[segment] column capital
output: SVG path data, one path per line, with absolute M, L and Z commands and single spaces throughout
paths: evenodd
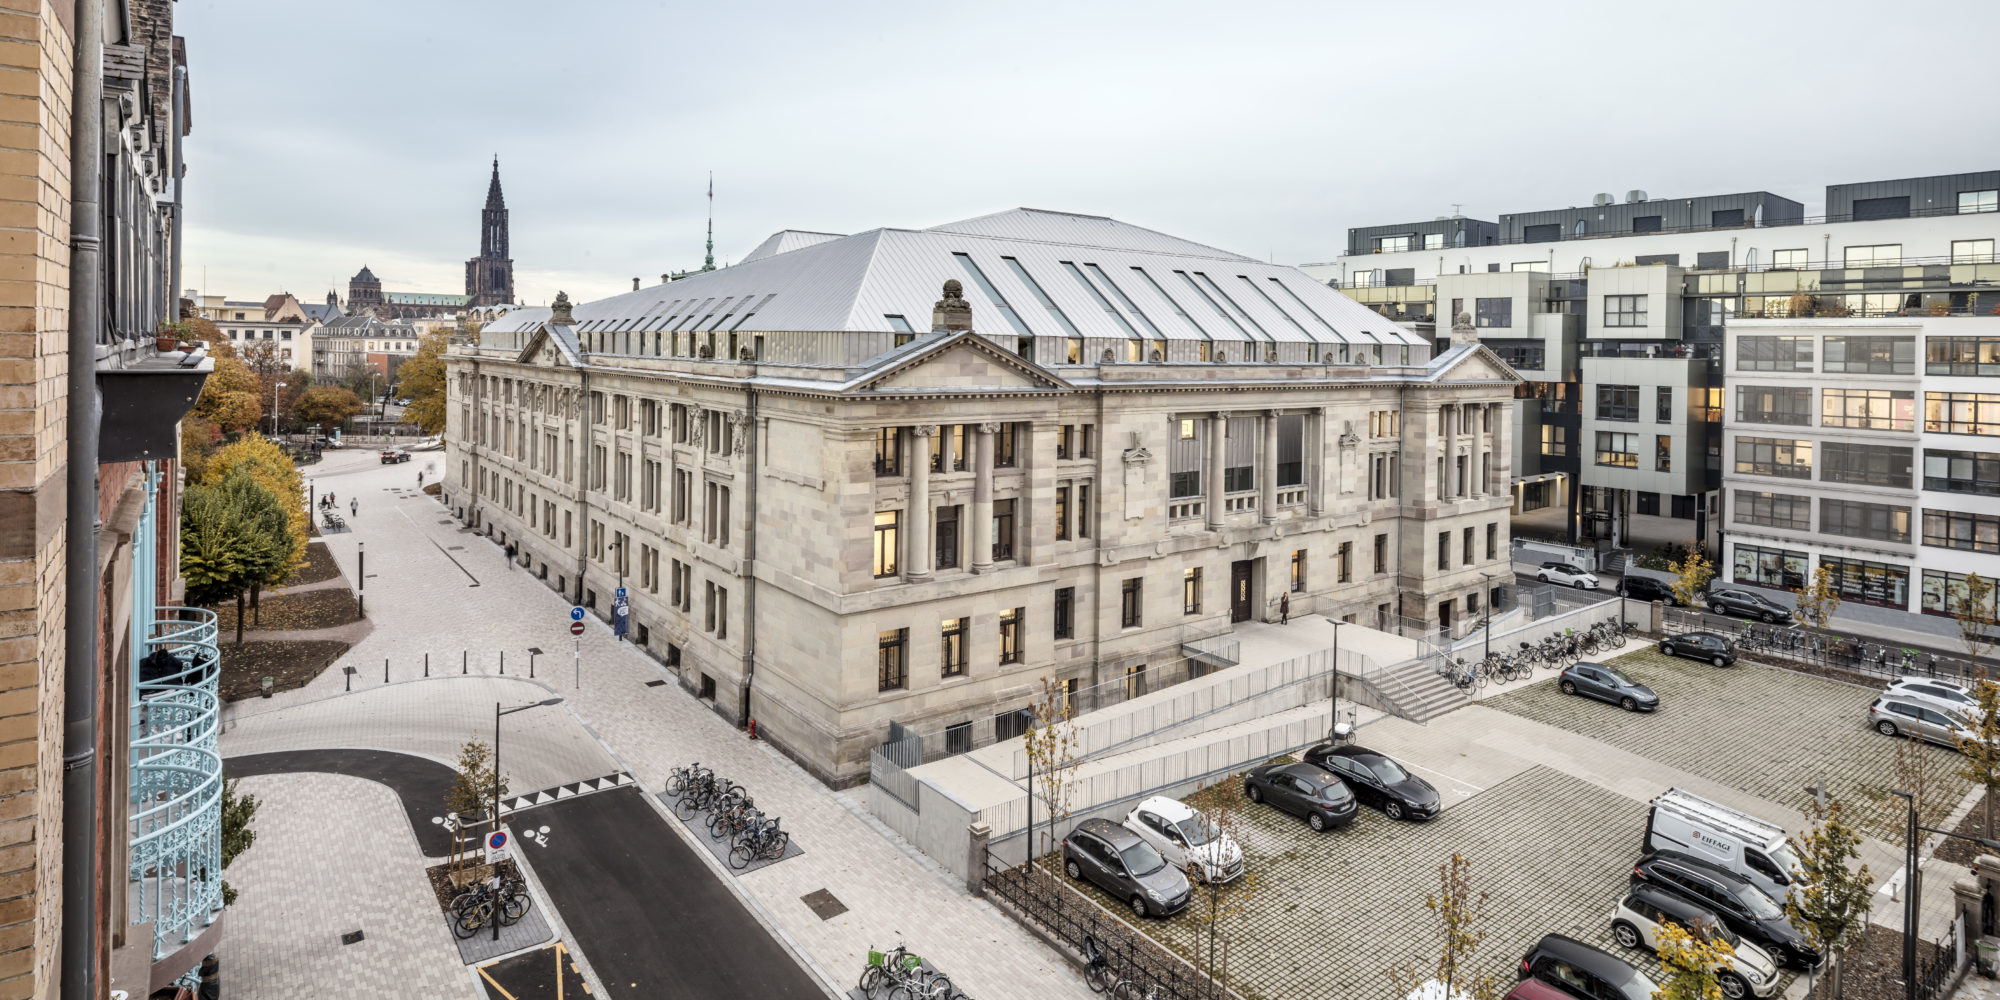
M 998 432 L 1003 425 L 1001 422 L 981 422 L 977 427 L 978 432 L 991 435 Z
M 1209 413 L 1209 418 L 1218 421 L 1225 421 L 1229 419 L 1230 415 L 1229 411 L 1216 410 Z
M 937 426 L 932 424 L 915 425 L 912 429 L 913 433 L 916 437 L 923 438 L 930 438 L 937 432 Z
M 1275 409 L 1268 409 L 1264 415 L 1268 418 L 1274 420 L 1278 419 L 1283 415 L 1282 411 Z

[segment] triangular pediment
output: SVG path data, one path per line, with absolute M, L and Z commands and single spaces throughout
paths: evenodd
M 553 335 L 547 326 L 538 326 L 516 359 L 521 363 L 560 368 L 572 366 L 572 360 L 560 339 Z
M 883 393 L 912 392 L 1046 391 L 1068 389 L 1068 383 L 1039 365 L 1004 350 L 971 333 L 958 333 L 901 357 L 892 356 L 881 368 L 856 382 L 850 391 Z
M 1471 349 L 1437 373 L 1434 380 L 1441 382 L 1503 381 L 1514 382 L 1523 381 L 1522 377 L 1489 348 L 1476 343 Z

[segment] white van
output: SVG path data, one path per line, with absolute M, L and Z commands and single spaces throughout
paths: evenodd
M 1754 883 L 1774 900 L 1783 900 L 1789 893 L 1800 867 L 1782 827 L 1678 788 L 1672 788 L 1651 802 L 1644 842 L 1646 853 L 1662 850 L 1674 851 L 1714 863 Z

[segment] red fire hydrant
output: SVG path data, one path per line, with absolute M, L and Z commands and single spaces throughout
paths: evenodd
M 749 720 L 749 738 L 753 740 L 757 739 L 757 722 L 754 717 Z

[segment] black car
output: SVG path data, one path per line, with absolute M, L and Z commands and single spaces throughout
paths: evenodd
M 1303 756 L 1307 762 L 1319 766 L 1343 780 L 1362 803 L 1380 809 L 1391 819 L 1430 819 L 1441 810 L 1441 797 L 1437 790 L 1425 780 L 1410 773 L 1388 756 L 1359 746 L 1327 743 L 1308 749 Z
M 1676 596 L 1670 584 L 1651 577 L 1626 577 L 1619 586 L 1619 593 L 1623 596 L 1636 600 L 1663 602 L 1670 606 L 1684 606 L 1684 602 Z
M 1765 949 L 1776 962 L 1806 970 L 1818 965 L 1821 956 L 1789 921 L 1782 907 L 1751 882 L 1730 871 L 1703 860 L 1673 851 L 1655 851 L 1644 856 L 1635 866 L 1630 881 L 1635 885 L 1647 884 L 1679 895 L 1715 912 L 1731 930 Z
M 1078 825 L 1063 841 L 1064 868 L 1071 879 L 1086 879 L 1126 902 L 1135 915 L 1165 917 L 1185 908 L 1191 896 L 1191 886 L 1185 874 L 1131 830 L 1105 819 L 1089 819 Z
M 1649 688 L 1618 669 L 1604 664 L 1578 660 L 1560 673 L 1559 688 L 1564 694 L 1586 696 L 1613 703 L 1629 711 L 1649 712 L 1658 709 L 1660 701 L 1659 696 Z
M 1286 812 L 1304 817 L 1316 833 L 1352 822 L 1358 807 L 1357 797 L 1342 781 L 1317 765 L 1302 762 L 1289 764 L 1267 764 L 1252 770 L 1245 775 L 1245 794 L 1253 802 L 1267 803 Z
M 1564 993 L 1578 997 L 1606 1000 L 1652 1000 L 1657 988 L 1645 975 L 1615 956 L 1563 935 L 1551 934 L 1544 936 L 1521 960 L 1518 972 L 1519 980 L 1535 980 L 1555 986 Z
M 1681 656 L 1705 660 L 1718 667 L 1723 667 L 1735 662 L 1737 655 L 1734 644 L 1721 636 L 1706 632 L 1690 632 L 1662 639 L 1658 648 L 1661 653 L 1673 656 Z
M 1703 602 L 1712 613 L 1753 618 L 1769 623 L 1792 620 L 1791 610 L 1768 598 L 1750 591 L 1737 589 L 1710 590 Z

